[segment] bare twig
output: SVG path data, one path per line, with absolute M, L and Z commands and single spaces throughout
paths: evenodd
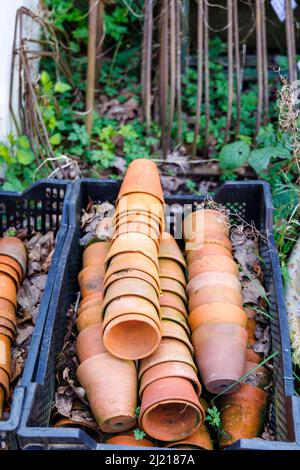
M 200 120 L 202 103 L 203 87 L 203 19 L 204 13 L 203 4 L 203 0 L 198 0 L 198 9 L 197 32 L 197 52 L 198 56 L 197 65 L 197 97 L 196 112 L 194 132 L 194 138 L 192 152 L 192 157 L 195 158 L 197 150 L 197 146 L 198 136 L 200 125 Z
M 88 135 L 90 136 L 92 131 L 93 119 L 94 104 L 95 82 L 95 75 L 96 53 L 97 29 L 97 12 L 96 5 L 99 0 L 89 0 L 89 28 L 88 51 L 87 81 L 86 96 L 86 130 Z
M 227 0 L 227 10 L 228 30 L 228 34 L 227 38 L 228 44 L 227 43 L 228 51 L 228 93 L 227 110 L 226 121 L 225 138 L 225 142 L 229 141 L 229 137 L 231 122 L 232 113 L 233 95 L 233 7 L 232 0 Z

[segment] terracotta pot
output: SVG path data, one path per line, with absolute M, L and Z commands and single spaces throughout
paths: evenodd
M 160 287 L 162 292 L 170 292 L 176 294 L 186 303 L 187 303 L 187 298 L 185 288 L 180 283 L 173 279 L 168 278 L 160 277 Z
M 126 315 L 122 315 L 109 322 L 106 326 L 103 332 L 103 341 L 106 348 L 109 352 L 120 359 L 137 360 L 148 356 L 156 350 L 161 340 L 161 332 L 157 323 L 145 315 L 135 314 L 128 314 Z
M 115 282 L 121 279 L 133 279 L 142 280 L 146 281 L 149 285 L 153 287 L 157 293 L 158 297 L 160 294 L 160 288 L 155 281 L 152 276 L 142 271 L 132 269 L 129 269 L 121 271 L 115 273 L 108 277 L 104 280 L 104 294 L 109 286 Z
M 229 303 L 240 307 L 241 309 L 243 306 L 243 298 L 241 293 L 235 288 L 231 288 L 220 284 L 217 284 L 213 286 L 207 286 L 200 289 L 195 292 L 189 299 L 189 311 L 191 312 L 201 305 L 215 303 Z
M 16 237 L 5 237 L 0 240 L 0 255 L 8 256 L 15 260 L 19 264 L 22 269 L 23 277 L 26 273 L 27 263 L 27 253 L 26 248 L 24 244 L 21 240 Z
M 118 199 L 128 194 L 135 193 L 143 193 L 150 194 L 154 196 L 161 201 L 162 204 L 164 204 L 163 190 L 161 185 L 160 176 L 156 164 L 150 160 L 144 159 L 136 159 L 130 163 L 119 192 Z
M 11 343 L 10 339 L 6 336 L 2 335 L 0 335 L 0 369 L 2 369 L 6 372 L 9 377 L 11 377 Z
M 162 229 L 161 226 L 161 220 L 155 217 L 151 217 L 151 215 L 147 213 L 138 214 L 134 213 L 130 213 L 130 215 L 127 213 L 121 216 L 116 218 L 114 225 L 115 231 L 117 231 L 125 225 L 126 226 L 129 224 L 137 224 L 146 225 L 152 230 L 156 233 L 157 238 L 160 238 Z
M 103 353 L 98 355 L 93 356 L 81 363 L 77 370 L 77 377 L 81 385 L 85 390 L 95 419 L 102 431 L 112 433 L 125 431 L 133 427 L 136 421 L 135 415 L 135 411 L 137 404 L 137 374 L 134 362 L 121 360 L 107 353 Z
M 8 374 L 4 370 L 0 368 L 0 390 L 2 385 L 3 389 L 4 389 L 4 401 L 7 402 L 10 396 L 10 383 Z M 1 409 L 0 407 L 0 411 L 2 411 Z
M 139 392 L 141 397 L 144 390 L 147 386 L 155 381 L 163 378 L 174 377 L 179 377 L 184 378 L 191 381 L 195 389 L 197 396 L 200 396 L 202 388 L 195 371 L 190 365 L 180 362 L 167 362 L 158 364 L 148 369 L 143 375 L 140 382 L 140 388 Z
M 221 246 L 214 243 L 204 243 L 203 247 L 199 249 L 195 250 L 189 251 L 186 255 L 187 262 L 189 265 L 205 256 L 225 256 L 228 258 L 233 259 L 232 253 L 227 249 Z
M 177 323 L 170 320 L 162 320 L 162 336 L 165 338 L 173 338 L 183 342 L 189 349 L 192 355 L 194 354 L 194 349 L 189 339 L 189 337 L 183 327 Z
M 16 317 L 15 308 L 11 302 L 5 299 L 1 299 L 0 297 L 0 316 L 4 317 L 11 321 L 16 325 Z
M 237 306 L 231 304 L 221 303 L 215 303 L 203 305 L 197 308 L 191 312 L 188 318 L 188 323 L 191 330 L 194 331 L 200 324 L 217 323 L 223 322 L 226 323 L 234 323 L 246 328 L 247 317 L 243 309 Z
M 169 278 L 178 282 L 185 288 L 186 286 L 186 282 L 185 275 L 181 266 L 176 262 L 172 260 L 168 259 L 161 258 L 159 261 L 159 274 L 160 276 L 165 278 Z
M 17 305 L 17 295 L 16 286 L 14 281 L 11 277 L 6 274 L 2 273 L 0 273 L 0 298 L 5 299 L 9 301 L 16 307 Z
M 90 357 L 106 352 L 102 339 L 101 331 L 102 327 L 101 323 L 97 323 L 88 327 L 81 331 L 77 337 L 76 344 L 76 353 L 81 364 L 83 362 Z
M 227 256 L 218 256 L 220 255 L 211 256 L 207 255 L 189 264 L 188 271 L 190 280 L 196 276 L 201 273 L 205 273 L 213 271 L 218 272 L 224 273 L 228 273 L 234 275 L 238 278 L 239 276 L 239 269 L 237 264 L 232 259 Z
M 196 432 L 184 439 L 180 441 L 169 443 L 164 447 L 169 448 L 173 448 L 188 449 L 192 450 L 194 449 L 209 450 L 213 450 L 213 446 L 210 435 L 208 429 L 204 423 Z
M 15 338 L 15 334 L 13 333 L 11 329 L 1 326 L 0 327 L 0 335 L 4 335 L 8 337 L 9 339 L 10 337 L 11 342 L 13 342 Z
M 149 369 L 154 366 L 158 364 L 172 362 L 178 362 L 187 364 L 191 366 L 197 374 L 197 369 L 196 367 L 189 349 L 184 343 L 175 339 L 166 338 L 162 338 L 161 342 L 159 346 L 155 352 L 150 356 L 144 359 L 140 362 L 139 373 L 139 379 Z
M 87 297 L 81 301 L 80 306 L 79 310 L 78 308 L 77 316 L 79 316 L 85 311 L 91 308 L 97 308 L 102 309 L 103 297 L 103 295 L 101 295 L 101 299 L 97 298 L 93 298 L 89 299 L 86 301 Z
M 16 335 L 17 330 L 16 327 L 15 323 L 14 323 L 6 318 L 4 317 L 0 317 L 0 326 L 5 328 L 10 329 L 13 334 Z
M 251 372 L 249 371 L 253 371 L 248 377 L 244 379 L 243 383 L 247 383 L 256 387 L 263 389 L 269 385 L 271 379 L 271 375 L 267 368 L 263 366 L 258 367 L 255 371 L 254 368 L 257 367 L 257 363 L 252 363 L 254 362 L 247 361 L 246 363 L 246 367 L 245 374 Z
M 103 292 L 104 270 L 103 266 L 93 265 L 92 266 L 88 266 L 81 270 L 78 276 L 78 281 L 82 296 L 85 297 L 92 294 L 96 292 Z
M 253 349 L 253 347 L 256 342 L 256 340 L 252 340 L 248 338 L 247 345 L 246 357 L 247 361 L 252 362 L 257 364 L 261 362 L 263 359 L 263 354 L 259 353 L 256 353 Z
M 114 232 L 113 239 L 115 239 L 122 235 L 128 235 L 128 237 L 131 237 L 131 234 L 142 234 L 147 236 L 153 240 L 155 241 L 158 250 L 159 245 L 160 235 L 148 225 L 139 223 L 131 223 L 129 224 L 125 224 L 120 227 Z
M 162 220 L 163 216 L 163 205 L 156 197 L 149 194 L 141 193 L 133 193 L 122 197 L 118 202 L 116 209 L 116 216 L 123 213 L 127 213 L 129 211 L 140 211 L 147 212 L 154 215 L 159 219 Z
M 247 315 L 248 319 L 255 319 L 256 311 L 256 310 L 250 307 L 245 307 L 245 311 Z
M 256 341 L 255 333 L 256 325 L 256 320 L 253 318 L 247 318 L 246 328 L 247 330 L 248 336 L 248 340 L 251 340 Z
M 153 442 L 148 439 L 145 438 L 141 439 L 136 439 L 133 432 L 129 432 L 131 433 L 125 433 L 116 435 L 109 438 L 105 441 L 106 444 L 117 445 L 135 446 L 150 447 L 154 447 L 154 446 Z
M 84 249 L 82 258 L 83 264 L 83 268 L 93 265 L 104 265 L 104 261 L 109 251 L 111 243 L 109 242 L 101 241 L 99 242 L 95 242 L 88 246 Z
M 161 326 L 160 321 L 159 313 L 152 303 L 147 300 L 143 298 L 132 296 L 124 296 L 116 299 L 109 303 L 104 312 L 103 325 L 103 330 L 108 323 L 114 319 L 123 315 L 133 314 L 132 313 L 146 316 L 153 320 L 159 327 Z
M 139 253 L 144 255 L 151 259 L 157 267 L 157 269 L 159 268 L 158 263 L 157 247 L 155 241 L 145 235 L 136 233 L 131 235 L 130 237 L 125 234 L 120 236 L 112 242 L 111 248 L 106 258 L 106 264 L 111 260 L 111 258 L 122 253 L 128 253 L 126 252 L 135 253 Z
M 97 306 L 95 307 L 91 307 L 82 312 L 76 321 L 76 326 L 79 332 L 92 325 L 99 323 L 101 323 L 102 319 L 102 310 L 101 306 Z
M 228 237 L 230 224 L 228 217 L 223 213 L 221 211 L 209 209 L 201 209 L 191 213 L 184 219 L 183 224 L 183 229 L 185 241 L 191 239 L 195 234 L 200 232 L 207 233 L 219 233 L 224 235 Z
M 158 287 L 160 286 L 158 271 L 156 264 L 150 259 L 146 256 L 140 253 L 125 253 L 113 257 L 110 263 L 105 275 L 105 279 L 117 272 L 132 269 L 138 270 L 146 273 L 152 276 L 156 282 Z
M 202 380 L 206 388 L 210 393 L 217 394 L 224 392 L 224 390 L 242 377 L 245 373 L 246 361 L 246 356 L 247 334 L 246 330 L 239 325 L 227 323 L 215 323 L 211 324 L 202 324 L 192 333 L 192 342 L 195 349 L 195 357 Z M 237 382 L 236 386 L 232 387 L 227 393 L 233 393 L 241 387 Z
M 95 439 L 99 439 L 99 435 L 101 438 L 103 435 L 94 422 L 85 421 L 77 420 L 73 418 L 72 420 L 67 418 L 59 418 L 53 425 L 53 427 L 57 427 L 58 428 L 62 427 L 69 428 L 75 428 L 79 429 L 93 431 L 91 432 L 93 433 L 89 432 L 89 435 Z
M 182 299 L 176 294 L 169 292 L 164 292 L 160 297 L 160 306 L 163 307 L 168 307 L 173 308 L 177 310 L 181 313 L 187 318 L 188 315 L 186 307 Z
M 124 278 L 116 281 L 108 287 L 104 300 L 103 305 L 103 311 L 110 302 L 120 297 L 125 296 L 134 296 L 144 298 L 152 303 L 156 308 L 158 312 L 160 309 L 157 292 L 149 283 L 141 279 L 128 279 Z
M 214 272 L 204 272 L 197 275 L 192 279 L 189 282 L 187 286 L 187 292 L 188 296 L 191 296 L 201 289 L 201 288 L 208 287 L 213 291 L 215 285 L 223 285 L 225 291 L 227 288 L 234 289 L 239 293 L 241 293 L 241 285 L 239 279 L 234 275 L 228 273 Z
M 139 418 L 139 425 L 149 436 L 162 441 L 173 441 L 182 439 L 193 433 L 200 427 L 204 420 L 204 411 L 199 401 L 192 384 L 189 380 L 172 377 L 157 380 L 146 387 L 143 393 Z
M 210 233 L 205 233 L 204 236 L 201 234 L 196 235 L 195 237 L 191 239 L 186 242 L 185 249 L 186 253 L 188 253 L 195 250 L 199 250 L 202 249 L 205 243 L 210 243 L 222 246 L 226 249 L 231 253 L 232 251 L 232 246 L 231 242 L 228 237 L 225 236 L 220 234 L 214 233 L 208 234 Z
M 183 327 L 188 335 L 190 335 L 190 330 L 188 324 L 187 324 L 185 316 L 177 310 L 173 308 L 169 307 L 162 307 L 161 309 L 162 315 L 162 319 L 165 319 L 170 320 L 177 323 Z
M 180 264 L 184 270 L 185 268 L 186 270 L 186 263 L 184 257 L 179 248 L 175 240 L 169 233 L 165 232 L 162 234 L 162 238 L 160 242 L 159 253 L 159 259 L 168 259 L 173 260 Z
M 16 287 L 17 291 L 20 286 L 20 283 L 19 276 L 15 269 L 8 265 L 4 264 L 0 264 L 0 273 L 3 273 L 8 275 L 14 280 Z
M 9 266 L 15 270 L 17 272 L 20 283 L 21 282 L 23 278 L 23 274 L 22 269 L 19 263 L 9 256 L 6 256 L 0 255 L 0 263 Z
M 6 310 L 1 310 L 0 308 L 0 318 L 3 318 L 7 320 L 13 324 L 14 328 L 11 329 L 15 331 L 16 331 L 17 325 L 16 316 L 15 311 L 12 315 L 10 311 Z
M 268 394 L 264 391 L 248 384 L 242 384 L 240 390 L 233 395 L 228 395 L 220 397 L 218 407 L 221 411 L 221 420 L 223 433 L 221 435 L 219 443 L 221 448 L 225 447 L 232 444 L 236 441 L 243 438 L 248 439 L 259 437 L 263 429 L 266 414 Z

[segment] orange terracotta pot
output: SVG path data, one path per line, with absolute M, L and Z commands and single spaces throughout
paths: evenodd
M 17 291 L 20 286 L 20 282 L 18 274 L 15 270 L 15 269 L 8 265 L 4 264 L 0 264 L 0 273 L 3 273 L 8 275 L 14 280 L 16 287 Z
M 78 281 L 82 296 L 85 297 L 92 294 L 96 292 L 103 292 L 104 273 L 103 266 L 93 265 L 92 266 L 88 266 L 81 270 L 78 276 Z
M 60 418 L 52 425 L 57 428 L 63 427 L 68 428 L 75 428 L 84 430 L 89 430 L 89 435 L 95 439 L 96 440 L 100 439 L 99 438 L 100 435 L 101 439 L 103 435 L 94 422 L 85 421 L 77 420 L 73 418 L 73 420 L 66 418 Z
M 271 375 L 269 371 L 266 367 L 262 366 L 259 367 L 255 370 L 254 370 L 257 365 L 257 363 L 252 363 L 254 362 L 247 361 L 246 363 L 246 367 L 245 374 L 251 372 L 251 373 L 248 377 L 244 379 L 243 383 L 249 383 L 250 385 L 254 385 L 259 388 L 263 389 L 269 385 L 271 379 Z
M 171 443 L 169 443 L 164 447 L 169 448 L 189 449 L 191 450 L 195 449 L 204 450 L 213 450 L 213 446 L 210 435 L 208 429 L 204 423 L 197 431 L 183 440 Z
M 248 384 L 242 384 L 240 390 L 233 395 L 228 395 L 220 397 L 218 407 L 221 411 L 222 434 L 219 442 L 221 449 L 231 444 L 240 439 L 249 439 L 259 437 L 263 429 L 266 414 L 268 394 L 264 391 Z
M 125 224 L 120 227 L 114 232 L 113 239 L 115 239 L 122 235 L 128 235 L 128 237 L 131 237 L 131 234 L 142 234 L 147 236 L 153 240 L 155 241 L 158 250 L 159 245 L 160 235 L 148 225 L 139 223 L 131 223 L 129 224 Z
M 13 333 L 11 329 L 1 326 L 0 327 L 0 335 L 3 335 L 8 337 L 9 339 L 10 337 L 11 342 L 13 342 L 15 338 L 15 334 Z
M 124 296 L 116 299 L 109 303 L 104 312 L 103 325 L 103 330 L 108 323 L 114 319 L 124 315 L 132 314 L 132 313 L 146 316 L 153 320 L 160 328 L 161 325 L 160 320 L 159 313 L 152 303 L 147 300 L 146 299 L 134 296 Z
M 161 185 L 160 176 L 156 164 L 150 160 L 144 159 L 136 159 L 130 163 L 119 192 L 118 199 L 119 199 L 123 196 L 133 193 L 144 193 L 149 194 L 156 197 L 163 205 L 164 203 L 163 191 Z
M 102 339 L 102 330 L 101 332 L 102 327 L 101 323 L 97 323 L 88 327 L 81 331 L 77 337 L 76 344 L 76 353 L 79 359 L 80 363 L 84 362 L 88 358 L 101 353 L 106 352 Z
M 23 274 L 22 269 L 19 263 L 15 260 L 9 256 L 6 256 L 0 255 L 0 263 L 9 266 L 15 270 L 17 272 L 20 283 L 21 282 L 23 278 Z
M 110 302 L 120 297 L 125 296 L 134 296 L 144 298 L 152 303 L 156 308 L 158 312 L 160 309 L 157 292 L 149 283 L 141 279 L 128 279 L 124 278 L 116 281 L 108 287 L 104 300 L 103 305 L 103 311 Z
M 185 379 L 172 377 L 157 380 L 146 387 L 143 393 L 139 418 L 139 425 L 149 436 L 162 441 L 173 441 L 182 439 L 193 433 L 200 427 L 204 420 L 204 411 L 190 381 Z
M 15 308 L 11 302 L 5 299 L 0 299 L 0 317 L 3 317 L 8 319 L 9 320 L 16 326 L 16 317 Z
M 247 330 L 248 336 L 248 340 L 250 339 L 254 341 L 256 341 L 255 333 L 256 325 L 256 320 L 253 318 L 247 318 L 246 328 Z
M 92 325 L 94 325 L 98 323 L 101 323 L 102 319 L 102 310 L 101 306 L 97 306 L 95 307 L 91 307 L 88 309 L 82 312 L 76 321 L 76 326 L 79 332 Z
M 172 260 L 168 259 L 161 258 L 159 261 L 159 272 L 160 276 L 165 278 L 169 278 L 178 282 L 185 288 L 186 286 L 186 282 L 185 275 L 181 266 L 176 262 Z
M 186 263 L 184 257 L 179 248 L 174 238 L 169 233 L 165 232 L 163 232 L 161 242 L 160 240 L 159 255 L 159 259 L 168 259 L 173 260 L 175 261 L 181 265 L 183 269 L 186 269 Z
M 145 235 L 136 233 L 131 235 L 130 237 L 125 234 L 120 236 L 112 242 L 111 248 L 106 258 L 106 263 L 108 263 L 113 257 L 122 253 L 128 253 L 126 252 L 135 253 L 139 253 L 144 255 L 151 259 L 157 267 L 157 269 L 159 268 L 158 263 L 157 245 L 152 239 Z
M 180 362 L 167 362 L 158 364 L 148 369 L 143 375 L 140 382 L 140 386 L 139 393 L 141 397 L 146 387 L 157 380 L 164 378 L 173 377 L 177 377 L 184 378 L 191 381 L 195 389 L 197 396 L 200 396 L 202 388 L 195 371 L 190 365 Z
M 245 374 L 246 358 L 247 331 L 239 325 L 227 323 L 214 323 L 212 324 L 202 324 L 192 333 L 192 342 L 195 349 L 195 358 L 203 383 L 208 391 L 213 394 L 226 393 L 233 393 L 240 388 L 240 384 L 238 383 L 226 392 L 224 392 L 227 388 L 235 383 Z
M 25 276 L 27 267 L 27 253 L 26 248 L 24 244 L 21 240 L 16 237 L 5 237 L 0 240 L 0 255 L 4 256 L 8 256 L 15 260 L 19 264 L 22 269 L 23 276 Z
M 213 303 L 229 303 L 243 308 L 243 300 L 242 295 L 236 288 L 232 288 L 218 284 L 217 284 L 213 286 L 207 286 L 200 289 L 194 294 L 189 298 L 189 311 L 191 312 L 201 305 Z
M 177 310 L 181 313 L 187 318 L 188 315 L 187 310 L 185 304 L 181 298 L 176 294 L 169 292 L 164 292 L 160 297 L 160 306 L 163 307 L 168 307 L 173 308 Z
M 228 237 L 230 224 L 228 217 L 222 212 L 217 210 L 207 209 L 201 209 L 191 213 L 184 219 L 183 224 L 183 229 L 185 240 L 189 240 L 197 233 L 219 233 L 224 235 Z
M 253 347 L 256 342 L 256 340 L 252 340 L 248 338 L 247 345 L 246 357 L 247 361 L 252 362 L 257 364 L 261 362 L 263 359 L 263 354 L 259 353 L 256 353 L 253 349 Z
M 2 335 L 0 335 L 0 369 L 4 370 L 10 378 L 11 376 L 11 343 L 10 339 L 6 336 Z
M 90 244 L 92 245 L 87 246 L 83 252 L 83 258 L 82 256 L 83 264 L 83 268 L 93 265 L 104 265 L 104 261 L 109 251 L 111 243 L 110 242 L 100 241 L 101 242 L 97 242 Z
M 190 297 L 203 287 L 209 287 L 213 291 L 215 285 L 223 285 L 225 290 L 228 288 L 232 289 L 236 289 L 237 293 L 241 293 L 241 285 L 239 279 L 235 275 L 227 273 L 215 272 L 204 272 L 199 274 L 189 281 L 187 288 L 187 293 Z
M 161 309 L 162 315 L 162 319 L 170 320 L 177 323 L 183 327 L 188 335 L 190 335 L 190 330 L 186 320 L 185 316 L 177 310 L 173 308 L 169 307 L 162 307 Z
M 116 211 L 116 216 L 123 213 L 127 213 L 129 211 L 140 211 L 147 212 L 152 215 L 155 215 L 158 219 L 162 220 L 163 216 L 163 205 L 156 197 L 149 194 L 141 193 L 133 193 L 127 195 L 120 198 L 117 204 Z
M 115 282 L 121 279 L 128 279 L 126 280 L 133 279 L 142 280 L 146 281 L 149 285 L 153 287 L 157 293 L 158 297 L 160 294 L 160 288 L 155 281 L 152 276 L 142 271 L 131 269 L 127 269 L 129 270 L 125 270 L 117 272 L 106 278 L 104 282 L 104 294 L 109 286 Z
M 129 432 L 131 433 L 125 433 L 116 435 L 109 438 L 105 441 L 106 444 L 115 445 L 135 446 L 142 447 L 154 447 L 154 446 L 153 442 L 148 439 L 145 438 L 141 439 L 136 439 L 133 432 Z
M 160 238 L 162 229 L 161 228 L 161 222 L 159 219 L 151 217 L 152 216 L 147 213 L 140 214 L 130 213 L 130 215 L 127 213 L 119 217 L 117 217 L 114 226 L 115 232 L 122 228 L 124 225 L 126 226 L 130 224 L 139 225 L 145 225 L 155 232 L 157 238 Z
M 256 312 L 257 311 L 250 307 L 245 307 L 245 311 L 247 315 L 248 319 L 255 319 Z
M 0 318 L 3 318 L 11 322 L 14 326 L 13 330 L 16 331 L 17 325 L 16 316 L 15 311 L 12 315 L 10 311 L 6 310 L 1 310 L 0 308 Z
M 187 298 L 185 288 L 177 281 L 173 279 L 162 277 L 160 277 L 160 287 L 162 292 L 169 292 L 173 293 L 177 295 L 186 303 L 187 303 Z
M 246 328 L 247 317 L 243 309 L 237 306 L 230 304 L 220 302 L 220 303 L 205 304 L 197 308 L 191 312 L 188 318 L 188 323 L 192 331 L 196 330 L 197 327 L 202 324 L 215 323 L 225 322 L 226 323 L 234 323 Z
M 15 323 L 14 323 L 6 318 L 4 317 L 0 317 L 0 326 L 9 329 L 14 334 L 12 335 L 16 335 L 17 330 L 16 327 Z
M 130 269 L 138 270 L 146 273 L 152 276 L 156 283 L 159 288 L 160 285 L 158 271 L 156 264 L 150 259 L 146 256 L 140 253 L 125 253 L 113 257 L 106 272 L 105 279 L 109 278 L 111 275 L 121 271 L 126 271 Z
M 221 234 L 215 233 L 207 233 L 203 234 L 198 234 L 193 238 L 192 238 L 186 242 L 185 249 L 186 253 L 188 253 L 195 250 L 199 250 L 203 248 L 204 244 L 209 243 L 219 245 L 225 248 L 231 253 L 232 251 L 232 246 L 231 242 L 228 237 Z
M 10 394 L 10 382 L 8 374 L 4 370 L 0 368 L 0 388 L 1 390 L 1 385 L 4 391 L 4 402 L 6 402 L 9 400 Z
M 125 431 L 133 427 L 136 422 L 135 411 L 137 404 L 137 374 L 135 365 L 133 361 L 125 361 L 117 358 L 108 353 L 104 353 L 93 356 L 81 363 L 77 370 L 77 377 L 81 385 L 85 390 L 92 411 L 96 421 L 103 432 L 114 433 Z
M 87 297 L 81 301 L 80 306 L 80 307 L 78 310 L 77 315 L 78 317 L 85 311 L 91 308 L 97 308 L 102 309 L 103 297 L 103 295 L 101 295 L 101 300 L 98 298 L 94 298 L 88 299 L 86 302 Z
M 200 260 L 205 256 L 225 256 L 230 259 L 233 259 L 232 253 L 227 249 L 223 247 L 220 245 L 213 243 L 204 243 L 203 247 L 202 247 L 198 249 L 187 252 L 186 256 L 187 262 L 190 266 L 194 261 Z
M 0 273 L 0 298 L 5 299 L 9 301 L 16 307 L 17 305 L 17 291 L 16 286 L 14 281 L 11 277 L 6 274 L 2 273 Z
M 162 320 L 162 336 L 165 338 L 173 338 L 183 342 L 189 349 L 192 355 L 194 354 L 194 349 L 185 330 L 182 326 L 177 323 L 170 320 L 164 320 L 166 319 Z
M 150 368 L 162 363 L 174 362 L 178 362 L 187 364 L 191 366 L 197 374 L 197 369 L 196 367 L 189 349 L 184 343 L 175 339 L 166 338 L 162 338 L 161 342 L 159 346 L 155 352 L 150 356 L 144 359 L 140 362 L 139 373 L 139 379 Z
M 103 332 L 103 341 L 106 348 L 109 352 L 120 359 L 137 360 L 151 355 L 157 348 L 161 340 L 161 332 L 159 327 L 156 322 L 155 322 L 147 316 L 138 314 L 128 314 L 126 315 L 122 315 L 109 322 L 106 326 Z
M 228 273 L 234 275 L 238 278 L 239 276 L 239 269 L 237 264 L 232 259 L 227 256 L 218 256 L 220 255 L 211 256 L 207 255 L 189 264 L 188 271 L 190 280 L 196 276 L 201 273 L 205 273 L 213 271 L 223 273 Z

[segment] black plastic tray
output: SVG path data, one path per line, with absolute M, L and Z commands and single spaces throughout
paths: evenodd
M 50 416 L 55 390 L 55 363 L 57 355 L 62 347 L 66 321 L 66 312 L 78 291 L 77 274 L 81 267 L 82 250 L 79 245 L 81 212 L 87 205 L 89 200 L 114 202 L 120 185 L 114 181 L 104 180 L 100 181 L 87 179 L 75 182 L 70 207 L 69 223 L 70 227 L 66 238 L 52 295 L 50 308 L 44 332 L 43 340 L 35 382 L 28 387 L 21 422 L 17 432 L 21 447 L 25 449 L 55 449 L 59 448 L 70 449 L 110 449 L 114 447 L 98 443 L 82 430 L 75 428 L 57 428 L 49 427 Z M 270 189 L 267 183 L 259 181 L 225 183 L 214 195 L 215 200 L 237 212 L 248 223 L 253 221 L 257 229 L 265 236 L 261 238 L 260 252 L 264 262 L 264 276 L 266 289 L 269 294 L 271 322 L 272 350 L 280 353 L 273 359 L 274 375 L 274 384 L 272 404 L 273 413 L 272 426 L 276 436 L 276 441 L 265 441 L 261 439 L 240 440 L 233 445 L 231 449 L 296 449 L 299 442 L 299 412 L 297 399 L 294 395 L 290 344 L 280 268 L 273 235 L 273 209 Z M 168 216 L 171 222 L 171 229 L 182 220 L 182 205 L 193 205 L 203 201 L 205 196 L 192 196 L 178 195 L 166 199 L 166 203 L 172 206 Z
M 40 180 L 22 193 L 0 191 L 0 237 L 10 227 L 22 228 L 26 226 L 31 230 L 38 230 L 45 234 L 48 230 L 53 230 L 56 236 L 56 244 L 42 299 L 40 305 L 37 319 L 20 384 L 15 387 L 13 395 L 10 416 L 8 420 L 0 421 L 0 441 L 6 441 L 10 449 L 17 448 L 16 430 L 20 420 L 26 387 L 33 379 L 35 371 L 43 332 L 59 260 L 68 228 L 68 202 L 71 196 L 72 186 L 69 182 L 57 180 Z

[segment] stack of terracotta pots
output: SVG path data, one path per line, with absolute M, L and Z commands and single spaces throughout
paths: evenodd
M 156 165 L 148 159 L 138 159 L 131 163 L 126 174 L 118 196 L 114 222 L 114 236 L 110 250 L 106 258 L 107 269 L 104 280 L 103 324 L 103 340 L 106 348 L 116 357 L 135 360 L 149 356 L 159 345 L 161 338 L 161 312 L 159 303 L 160 287 L 158 268 L 158 250 L 163 227 L 163 221 L 164 201 L 160 178 Z
M 27 263 L 27 254 L 25 246 L 22 241 L 15 237 L 5 237 L 0 240 L 0 417 L 1 417 L 4 403 L 8 400 L 10 393 L 10 389 L 9 385 L 11 376 L 11 353 L 10 349 L 15 337 L 17 330 L 16 316 L 17 296 L 17 292 L 21 282 L 26 273 Z
M 141 360 L 139 369 L 141 408 L 139 418 L 140 427 L 150 436 L 161 441 L 175 441 L 183 439 L 197 431 L 204 421 L 204 410 L 200 403 L 199 398 L 201 391 L 201 386 L 197 376 L 197 369 L 193 360 L 193 347 L 190 341 L 187 322 L 186 295 L 185 291 L 186 283 L 184 271 L 185 267 L 185 262 L 175 240 L 168 234 L 164 233 L 161 243 L 159 253 L 160 279 L 162 294 L 160 298 L 162 314 L 162 324 L 163 338 L 157 350 L 147 358 Z
M 229 237 L 229 220 L 221 211 L 209 209 L 201 209 L 190 214 L 185 218 L 183 225 L 188 265 L 189 280 L 187 288 L 190 314 L 188 320 L 189 325 L 192 331 L 192 342 L 195 349 L 195 357 L 202 380 L 207 390 L 215 395 L 222 392 L 233 393 L 241 387 L 237 381 L 245 374 L 246 362 L 247 334 L 246 328 L 247 316 L 243 308 L 243 302 L 238 265 L 234 262 L 232 254 L 232 247 Z

